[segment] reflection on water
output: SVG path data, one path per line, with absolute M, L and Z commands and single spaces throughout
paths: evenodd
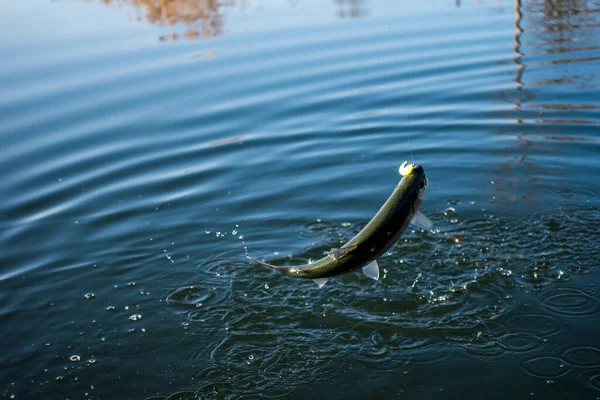
M 109 5 L 122 4 L 135 8 L 138 19 L 144 19 L 153 24 L 169 25 L 182 24 L 186 25 L 187 29 L 183 35 L 184 37 L 192 39 L 202 36 L 217 36 L 223 34 L 224 16 L 223 8 L 235 8 L 236 4 L 235 0 L 223 2 L 218 2 L 215 0 L 100 0 L 101 2 Z M 161 35 L 160 40 L 174 40 L 180 36 L 176 33 L 165 35 Z
M 341 18 L 360 18 L 366 16 L 368 12 L 366 4 L 367 4 L 367 0 L 334 0 L 338 7 L 338 11 L 337 15 Z
M 578 28 L 597 28 L 596 11 L 592 2 L 578 1 L 548 0 L 541 2 L 514 0 L 514 63 L 516 67 L 514 81 L 515 85 L 514 92 L 505 94 L 505 100 L 515 105 L 511 114 L 519 128 L 510 147 L 504 151 L 510 161 L 500 165 L 493 187 L 494 196 L 508 207 L 513 200 L 528 200 L 536 194 L 539 177 L 549 174 L 545 167 L 537 165 L 536 160 L 550 155 L 559 156 L 566 150 L 555 142 L 597 141 L 595 137 L 589 137 L 589 132 L 584 132 L 580 135 L 573 135 L 573 129 L 563 130 L 565 126 L 579 125 L 583 128 L 599 124 L 593 113 L 600 108 L 590 102 L 581 103 L 581 93 L 575 98 L 570 94 L 572 89 L 594 90 L 598 78 L 593 74 L 581 74 L 582 68 L 574 64 L 585 62 L 590 63 L 590 68 L 600 57 L 586 54 L 600 48 L 600 37 L 594 33 L 594 29 L 582 30 Z M 564 86 L 560 96 L 545 96 L 552 86 Z M 498 127 L 499 132 L 506 132 L 506 127 Z
M 262 8 L 262 3 L 255 4 L 251 7 L 249 0 L 228 0 L 224 1 L 208 0 L 97 0 L 110 6 L 123 5 L 136 9 L 136 19 L 145 20 L 153 24 L 172 26 L 176 24 L 183 24 L 188 28 L 181 34 L 174 32 L 159 36 L 160 41 L 176 40 L 182 37 L 192 39 L 222 35 L 224 31 L 225 15 L 236 11 L 243 12 L 250 8 Z M 360 18 L 368 15 L 367 0 L 333 0 L 336 6 L 336 16 L 340 18 Z M 298 2 L 291 2 L 289 7 L 296 7 Z

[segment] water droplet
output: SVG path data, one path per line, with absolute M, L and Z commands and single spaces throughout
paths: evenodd
M 232 232 L 232 235 L 236 235 L 238 232 L 235 228 Z
M 110 306 L 106 307 L 107 312 L 108 311 L 112 311 L 115 310 L 115 307 L 113 306 Z
M 249 360 L 254 360 L 254 355 L 250 354 L 252 355 L 249 355 L 249 358 L 248 356 Z
M 453 207 L 449 207 L 444 211 L 444 215 L 447 216 L 451 216 L 455 214 L 456 212 L 455 208 Z
M 56 379 L 56 381 L 63 381 L 65 379 L 64 376 L 58 376 L 54 379 Z
M 137 284 L 134 282 L 128 282 L 128 286 L 134 286 Z
M 81 359 L 79 355 L 73 355 L 69 357 L 70 361 L 75 362 L 81 361 L 79 360 Z
M 92 293 L 88 293 L 83 296 L 87 299 L 91 299 L 95 297 L 96 296 Z
M 142 315 L 140 314 L 135 314 L 131 316 L 128 318 L 132 321 L 137 321 L 141 319 L 142 319 Z
M 269 285 L 267 284 L 265 284 L 264 287 L 265 289 L 269 289 Z
M 86 362 L 89 364 L 95 364 L 96 362 L 96 360 L 92 358 L 93 359 L 90 359 Z
M 206 230 L 205 232 L 207 235 L 210 234 L 211 231 L 210 230 Z

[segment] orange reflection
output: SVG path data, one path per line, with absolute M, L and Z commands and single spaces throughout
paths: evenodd
M 139 15 L 143 15 L 144 18 L 151 23 L 165 25 L 186 24 L 187 30 L 183 33 L 183 37 L 190 39 L 202 37 L 218 36 L 222 34 L 224 21 L 223 14 L 219 9 L 223 7 L 223 3 L 215 0 L 98 0 L 106 5 L 129 5 L 140 11 Z M 171 33 L 160 37 L 161 40 L 173 40 L 177 39 L 181 36 L 176 33 Z

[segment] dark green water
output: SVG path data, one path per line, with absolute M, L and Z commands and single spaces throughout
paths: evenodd
M 0 397 L 18 399 L 365 398 L 564 398 L 599 399 L 600 393 L 600 5 L 598 1 L 459 2 L 438 0 L 421 5 L 378 0 L 214 3 L 180 0 L 155 10 L 144 0 L 107 2 L 4 0 L 0 17 L 0 327 Z M 311 281 L 295 280 L 246 262 L 245 253 L 279 263 L 305 263 L 358 233 L 397 185 L 399 163 L 412 160 L 424 166 L 430 182 L 421 210 L 435 223 L 435 233 L 411 229 L 379 262 L 383 274 L 378 282 L 357 273 L 333 279 L 320 290 Z

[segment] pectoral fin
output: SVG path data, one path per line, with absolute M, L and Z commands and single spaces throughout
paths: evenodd
M 364 267 L 362 269 L 365 275 L 370 278 L 376 280 L 380 279 L 379 278 L 379 268 L 376 260 L 375 260 L 370 263 Z
M 319 289 L 321 288 L 327 283 L 328 279 L 329 278 L 316 278 L 318 279 L 313 279 L 313 280 L 317 285 Z
M 417 211 L 410 222 L 412 224 L 420 228 L 427 230 L 431 230 L 433 227 L 433 223 L 424 215 L 421 212 Z

